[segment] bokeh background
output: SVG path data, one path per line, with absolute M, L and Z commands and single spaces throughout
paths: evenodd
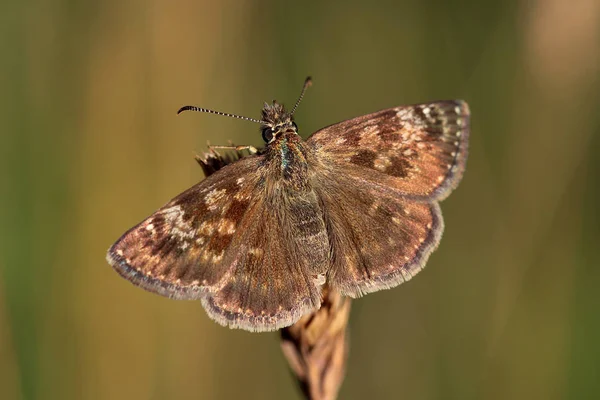
M 256 124 L 192 112 L 176 116 L 177 108 L 188 103 L 258 118 L 264 100 L 294 103 L 306 74 L 315 81 L 296 114 L 302 135 L 334 122 L 397 105 L 447 98 L 466 98 L 473 112 L 470 157 L 464 182 L 442 206 L 447 228 L 440 247 L 418 278 L 393 290 L 376 293 L 354 302 L 350 325 L 351 355 L 340 399 L 579 399 L 600 397 L 600 215 L 600 0 L 577 0 L 402 2 L 351 1 L 327 2 L 234 1 L 127 1 L 3 0 L 0 11 L 0 399 L 301 399 L 279 348 L 278 333 L 254 334 L 226 329 L 209 320 L 198 302 L 178 302 L 142 291 L 119 277 L 105 262 L 105 251 L 123 232 L 203 176 L 192 155 L 205 149 L 206 143 L 262 144 Z

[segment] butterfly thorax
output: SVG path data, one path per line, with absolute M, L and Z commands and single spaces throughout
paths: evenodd
M 296 132 L 287 132 L 279 134 L 275 140 L 268 144 L 265 153 L 265 162 L 268 169 L 270 177 L 275 181 L 282 184 L 285 188 L 300 191 L 308 190 L 308 182 L 309 178 L 308 169 L 307 156 L 306 152 L 308 151 L 301 138 Z

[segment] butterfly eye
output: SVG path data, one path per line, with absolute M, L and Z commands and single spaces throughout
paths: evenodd
M 292 124 L 294 128 L 296 131 L 297 132 L 298 132 L 298 128 L 297 124 L 293 121 L 292 120 Z
M 270 128 L 267 127 L 262 129 L 262 134 L 263 140 L 267 143 L 269 143 L 273 138 L 273 130 Z

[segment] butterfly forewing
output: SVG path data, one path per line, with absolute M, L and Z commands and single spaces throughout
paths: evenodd
M 108 261 L 121 275 L 145 289 L 169 297 L 183 299 L 198 299 L 204 292 L 217 290 L 223 278 L 231 267 L 224 262 L 232 240 L 242 219 L 251 203 L 256 198 L 253 194 L 259 184 L 259 175 L 257 171 L 261 163 L 260 157 L 248 157 L 224 168 L 178 196 L 145 220 L 125 233 L 109 250 L 107 257 Z
M 375 181 L 381 187 L 411 198 L 426 200 L 440 200 L 446 197 L 461 179 L 466 164 L 469 129 L 469 107 L 464 101 L 442 101 L 410 106 L 403 106 L 381 111 L 335 124 L 315 132 L 308 140 L 308 144 L 313 146 L 320 159 L 343 165 L 345 172 L 365 181 Z
M 122 236 L 109 251 L 108 260 L 120 274 L 145 289 L 170 297 L 182 299 L 201 299 L 209 315 L 221 324 L 253 331 L 274 330 L 291 324 L 305 313 L 320 306 L 320 285 L 324 283 L 328 263 L 329 247 L 327 235 L 316 195 L 311 190 L 290 193 L 275 181 L 264 178 L 268 168 L 262 157 L 248 157 L 224 168 L 174 199 L 151 216 Z

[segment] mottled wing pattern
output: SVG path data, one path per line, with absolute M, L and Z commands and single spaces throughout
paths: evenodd
M 385 110 L 330 126 L 313 134 L 302 148 L 290 115 L 275 116 L 271 124 L 279 129 L 277 138 L 261 155 L 249 156 L 225 166 L 240 155 L 229 159 L 207 156 L 199 161 L 205 172 L 214 174 L 177 197 L 121 237 L 109 250 L 107 260 L 120 274 L 142 288 L 169 297 L 181 299 L 200 299 L 209 315 L 221 324 L 253 331 L 275 330 L 293 323 L 304 314 L 320 307 L 321 286 L 326 282 L 343 294 L 353 297 L 397 285 L 415 275 L 438 244 L 443 230 L 443 222 L 437 201 L 444 199 L 460 180 L 465 168 L 469 130 L 469 108 L 463 101 L 443 101 Z
M 241 228 L 244 234 L 235 238 L 232 248 L 236 249 L 229 261 L 232 267 L 226 283 L 219 291 L 204 298 L 203 305 L 212 317 L 221 324 L 256 331 L 274 330 L 290 325 L 306 313 L 321 306 L 320 287 L 324 282 L 329 260 L 329 247 L 325 227 L 316 197 L 312 191 L 300 197 L 291 197 L 278 192 L 264 197 L 264 204 L 250 208 Z
M 107 257 L 109 262 L 121 275 L 144 289 L 166 296 L 179 299 L 201 299 L 209 316 L 223 325 L 254 331 L 274 330 L 291 324 L 305 313 L 320 306 L 320 285 L 324 283 L 328 263 L 329 247 L 319 205 L 314 192 L 291 196 L 279 190 L 265 190 L 264 167 L 261 157 L 246 157 L 223 168 L 180 195 L 122 236 L 109 250 Z
M 443 221 L 439 205 L 435 202 L 430 203 L 411 201 L 393 194 L 374 192 L 351 177 L 331 171 L 335 176 L 326 177 L 329 185 L 315 188 L 323 204 L 324 216 L 330 240 L 332 258 L 327 280 L 329 285 L 339 290 L 342 294 L 353 297 L 380 290 L 390 288 L 410 279 L 423 268 L 431 252 L 438 246 L 443 230 Z
M 247 157 L 234 164 L 227 166 L 176 197 L 149 217 L 123 235 L 108 251 L 107 260 L 119 274 L 144 289 L 169 297 L 179 299 L 199 299 L 203 292 L 218 290 L 221 281 L 231 267 L 224 262 L 226 253 L 242 219 L 251 203 L 259 178 L 257 171 L 260 165 L 260 157 Z
M 468 148 L 469 122 L 469 109 L 467 103 L 460 101 L 441 101 L 417 105 L 396 107 L 335 124 L 315 132 L 307 141 L 322 161 L 346 165 L 345 172 L 362 180 L 378 182 L 379 187 L 418 199 L 439 200 L 445 198 L 460 180 L 465 168 Z

